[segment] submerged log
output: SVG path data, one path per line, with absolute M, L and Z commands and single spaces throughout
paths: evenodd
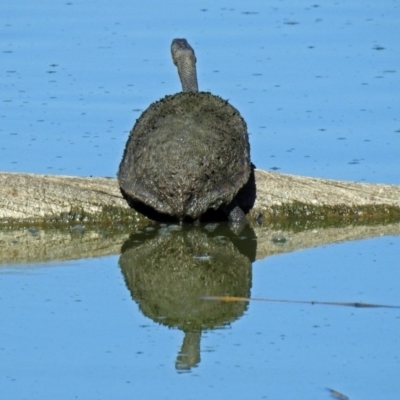
M 48 224 L 109 223 L 142 225 L 147 223 L 147 219 L 130 208 L 120 193 L 117 180 L 113 178 L 102 178 L 12 173 L 0 173 L 0 224 Z M 251 221 L 264 221 L 293 218 L 317 219 L 382 220 L 400 220 L 400 185 L 371 184 L 329 180 L 269 172 L 255 169 L 256 201 L 248 216 Z

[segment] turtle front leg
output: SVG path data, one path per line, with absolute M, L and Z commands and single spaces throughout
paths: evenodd
M 230 222 L 231 228 L 237 235 L 241 232 L 248 222 L 245 214 L 241 208 L 239 206 L 235 200 L 233 200 L 229 205 L 224 207 L 224 210 L 226 213 Z

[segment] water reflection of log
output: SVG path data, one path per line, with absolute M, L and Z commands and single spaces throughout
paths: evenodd
M 79 225 L 72 228 L 54 229 L 32 228 L 0 229 L 0 264 L 20 264 L 77 259 L 89 257 L 97 257 L 120 253 L 120 248 L 129 236 L 129 230 L 85 229 Z M 338 226 L 311 225 L 295 223 L 291 225 L 272 224 L 255 228 L 254 230 L 257 242 L 257 250 L 256 259 L 262 259 L 270 255 L 290 252 L 302 249 L 340 242 L 364 239 L 387 235 L 400 235 L 400 223 L 367 225 L 342 224 Z M 157 230 L 160 225 L 150 224 Z M 240 240 L 235 246 L 240 245 Z
M 45 229 L 37 227 L 26 228 L 4 229 L 0 230 L 0 264 L 22 264 L 69 260 L 107 256 L 113 254 L 119 254 L 122 243 L 130 236 L 126 231 L 115 231 L 111 232 L 104 229 L 88 230 L 80 225 L 78 225 L 72 228 L 54 229 Z
M 144 315 L 165 326 L 182 330 L 185 334 L 181 349 L 176 360 L 176 369 L 187 370 L 197 365 L 200 361 L 200 340 L 202 331 L 217 328 L 230 323 L 241 317 L 247 308 L 247 304 L 235 302 L 223 304 L 202 300 L 203 296 L 222 294 L 230 296 L 249 296 L 251 284 L 251 264 L 255 255 L 256 243 L 253 231 L 249 228 L 243 231 L 240 239 L 227 229 L 222 229 L 220 225 L 215 231 L 209 232 L 205 229 L 196 228 L 190 229 L 165 229 L 160 232 L 149 231 L 144 234 L 133 234 L 128 242 L 124 244 L 119 262 L 128 288 Z
M 0 224 L 21 223 L 67 223 L 109 221 L 116 222 L 129 221 L 137 226 L 144 223 L 144 218 L 130 209 L 120 193 L 116 179 L 106 178 L 90 178 L 10 173 L 0 173 Z M 367 184 L 319 179 L 254 170 L 258 197 L 248 218 L 255 220 L 295 217 L 309 218 L 328 218 L 366 220 L 370 219 L 381 220 L 388 217 L 400 219 L 400 186 L 389 185 Z
M 400 223 L 383 225 L 379 224 L 373 225 L 358 225 L 350 224 L 337 227 L 333 226 L 329 227 L 318 226 L 305 228 L 305 227 L 292 228 L 286 227 L 282 229 L 264 229 L 256 230 L 257 240 L 257 251 L 256 260 L 263 259 L 270 255 L 287 253 L 302 249 L 316 247 L 324 245 L 349 241 L 367 239 L 381 236 L 400 235 Z

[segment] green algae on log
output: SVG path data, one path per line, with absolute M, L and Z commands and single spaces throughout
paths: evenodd
M 260 170 L 256 170 L 256 177 L 257 197 L 255 205 L 250 213 L 253 218 L 261 217 L 268 220 L 285 219 L 305 219 L 310 220 L 315 219 L 330 220 L 400 220 L 400 186 L 394 185 L 360 183 L 343 181 L 339 181 L 275 173 Z
M 127 224 L 138 227 L 148 224 L 147 219 L 130 208 L 122 196 L 116 179 L 112 178 L 76 177 L 68 176 L 13 173 L 0 173 L 0 225 L 31 225 L 35 224 L 56 225 L 73 225 L 79 223 L 92 224 Z M 369 184 L 329 180 L 276 173 L 259 170 L 255 170 L 257 197 L 253 208 L 248 215 L 250 221 L 268 221 L 294 219 L 347 220 L 353 221 L 360 220 L 390 221 L 400 220 L 400 185 Z
M 109 178 L 78 177 L 55 175 L 45 175 L 14 173 L 0 173 L 0 225 L 67 225 L 71 226 L 78 223 L 93 224 L 132 224 L 136 226 L 146 225 L 149 221 L 141 215 L 132 211 L 122 197 L 116 179 Z

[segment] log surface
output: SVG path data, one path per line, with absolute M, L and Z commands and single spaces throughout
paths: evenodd
M 131 209 L 121 195 L 117 180 L 113 178 L 81 177 L 16 173 L 0 173 L 0 221 L 3 225 L 13 223 L 49 223 L 58 222 L 73 223 L 80 222 L 121 221 L 129 220 L 140 224 L 146 219 Z M 260 170 L 255 170 L 257 197 L 253 208 L 249 214 L 249 219 L 266 219 L 296 217 L 310 218 L 314 217 L 363 218 L 375 219 L 393 217 L 400 219 L 400 185 L 369 184 L 330 180 L 282 174 Z
M 366 218 L 380 218 L 385 216 L 399 216 L 400 206 L 400 186 L 394 185 L 360 183 L 322 179 L 269 172 L 257 169 L 256 174 L 257 197 L 253 212 L 269 216 L 295 216 L 310 217 L 314 216 Z

